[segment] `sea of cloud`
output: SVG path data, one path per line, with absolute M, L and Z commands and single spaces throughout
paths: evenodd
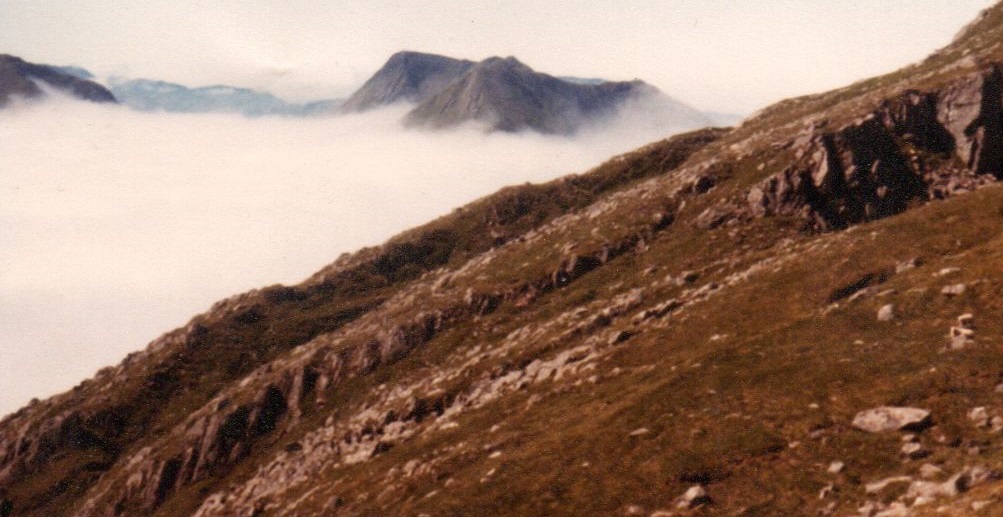
M 35 398 L 65 390 L 209 307 L 216 300 L 256 287 L 278 283 L 297 283 L 344 252 L 375 244 L 506 185 L 543 181 L 590 168 L 607 158 L 682 129 L 671 125 L 641 124 L 633 116 L 585 131 L 573 138 L 525 134 L 485 133 L 475 128 L 433 132 L 403 129 L 400 123 L 406 105 L 360 115 L 304 119 L 275 117 L 247 118 L 238 115 L 141 113 L 121 107 L 54 98 L 43 102 L 19 103 L 0 112 L 0 407 L 0 416 Z

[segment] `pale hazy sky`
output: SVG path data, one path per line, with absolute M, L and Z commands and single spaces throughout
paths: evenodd
M 536 69 L 557 75 L 591 76 L 622 80 L 640 78 L 701 109 L 748 112 L 782 98 L 833 88 L 905 65 L 948 43 L 960 27 L 993 2 L 989 0 L 801 0 L 503 1 L 433 0 L 400 2 L 381 0 L 348 1 L 180 0 L 154 2 L 131 0 L 0 0 L 0 50 L 38 62 L 81 65 L 98 73 L 164 79 L 191 85 L 222 83 L 268 89 L 293 100 L 347 95 L 397 50 L 410 49 L 473 59 L 512 54 Z

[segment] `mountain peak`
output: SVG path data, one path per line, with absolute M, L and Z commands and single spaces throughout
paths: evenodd
M 392 55 L 384 65 L 357 91 L 342 106 L 343 112 L 359 112 L 401 101 L 419 102 L 434 94 L 458 78 L 475 64 L 471 61 L 455 59 L 443 56 L 412 51 L 401 51 Z
M 486 124 L 488 130 L 517 131 L 528 129 L 546 133 L 569 134 L 578 130 L 582 125 L 618 112 L 627 101 L 645 98 L 656 101 L 653 106 L 658 109 L 650 113 L 678 128 L 690 128 L 708 125 L 710 121 L 698 111 L 668 97 L 655 88 L 639 80 L 616 82 L 597 79 L 563 79 L 535 71 L 514 56 L 495 56 L 476 62 L 411 51 L 401 51 L 392 55 L 380 70 L 346 101 L 341 111 L 356 112 L 403 101 L 417 104 L 405 117 L 406 125 L 442 128 L 473 121 Z
M 491 130 L 514 131 L 529 129 L 545 133 L 572 134 L 585 124 L 616 113 L 628 100 L 644 98 L 656 99 L 679 108 L 677 112 L 680 124 L 686 124 L 698 120 L 697 126 L 707 121 L 698 112 L 670 99 L 655 88 L 639 80 L 624 82 L 571 82 L 534 70 L 514 57 L 490 57 L 478 63 L 459 79 L 441 92 L 416 106 L 407 116 L 405 122 L 410 125 L 438 128 L 453 126 L 469 121 L 486 123 Z

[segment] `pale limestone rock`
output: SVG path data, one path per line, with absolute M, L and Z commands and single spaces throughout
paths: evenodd
M 924 409 L 907 407 L 883 406 L 862 411 L 856 414 L 851 425 L 861 430 L 874 433 L 904 430 L 919 430 L 930 424 L 930 412 Z

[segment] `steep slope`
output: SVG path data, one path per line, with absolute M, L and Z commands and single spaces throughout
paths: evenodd
M 115 98 L 107 89 L 100 85 L 54 67 L 29 63 L 20 58 L 0 53 L 0 107 L 10 102 L 12 97 L 32 98 L 43 95 L 43 91 L 36 81 L 65 92 L 80 99 L 95 102 L 116 102 Z
M 709 120 L 695 110 L 669 98 L 654 88 L 640 81 L 624 82 L 571 82 L 536 72 L 514 58 L 500 58 L 494 57 L 478 63 L 457 81 L 439 93 L 425 100 L 408 113 L 405 122 L 412 126 L 448 127 L 471 121 L 481 122 L 492 130 L 511 131 L 531 129 L 546 133 L 568 134 L 574 132 L 587 122 L 612 116 L 629 101 L 646 101 L 665 112 L 672 112 L 667 118 L 680 126 L 694 127 L 709 124 Z
M 190 113 L 207 113 L 211 112 L 236 113 L 254 117 L 267 115 L 308 116 L 335 113 L 342 102 L 338 100 L 325 100 L 302 104 L 288 103 L 268 93 L 249 89 L 220 85 L 196 88 L 191 88 L 178 84 L 161 81 L 143 79 L 111 80 L 111 91 L 122 104 L 132 108 L 144 111 L 160 111 Z
M 676 137 L 599 167 L 587 174 L 544 184 L 508 188 L 438 220 L 396 238 L 379 248 L 367 249 L 340 259 L 299 286 L 266 288 L 221 301 L 208 312 L 150 344 L 145 351 L 130 355 L 118 367 L 105 369 L 70 392 L 26 408 L 0 421 L 0 499 L 14 503 L 19 515 L 67 515 L 75 502 L 107 471 L 114 470 L 130 451 L 142 450 L 146 440 L 178 426 L 194 408 L 201 407 L 219 391 L 287 351 L 334 330 L 382 305 L 387 298 L 430 269 L 463 262 L 570 211 L 588 205 L 604 193 L 677 166 L 696 150 L 721 136 L 722 130 L 709 130 Z M 223 461 L 209 479 L 222 478 L 229 468 Z
M 1003 513 L 1002 303 L 1003 225 L 1002 151 L 1003 6 L 996 6 L 925 62 L 839 90 L 778 103 L 727 132 L 703 131 L 647 146 L 578 177 L 502 191 L 376 248 L 343 258 L 297 287 L 274 287 L 232 298 L 71 392 L 26 408 L 0 422 L 0 515 L 312 516 L 317 515 L 970 515 Z M 886 405 L 930 411 L 901 432 L 862 431 L 861 412 Z
M 454 59 L 443 56 L 407 51 L 402 51 L 393 55 L 382 68 L 378 71 L 357 91 L 348 98 L 342 107 L 343 112 L 359 112 L 403 101 L 412 102 L 420 102 L 437 93 L 458 79 L 475 64 L 471 61 Z

